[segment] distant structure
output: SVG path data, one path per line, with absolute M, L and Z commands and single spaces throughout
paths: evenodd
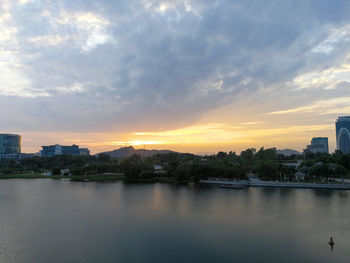
M 286 156 L 299 155 L 302 154 L 298 151 L 290 149 L 286 149 L 280 150 L 282 149 L 278 150 L 277 149 L 277 154 L 280 154 Z
M 350 116 L 343 116 L 338 118 L 336 121 L 336 133 L 337 145 L 337 149 L 341 151 L 342 153 L 347 154 L 350 152 Z
M 312 137 L 311 143 L 312 144 L 308 145 L 307 146 L 306 152 L 317 153 L 329 153 L 328 142 L 328 138 L 326 137 L 314 137 L 313 139 Z
M 0 159 L 5 159 L 20 160 L 22 156 L 21 153 L 21 136 L 16 134 L 0 134 Z
M 42 150 L 40 152 L 40 156 L 43 157 L 52 157 L 52 156 L 64 154 L 76 156 L 85 156 L 90 155 L 90 151 L 86 148 L 79 148 L 79 146 L 74 144 L 75 145 L 69 146 L 64 146 L 56 144 L 57 145 L 46 146 L 42 146 Z
M 90 154 L 90 150 L 87 148 L 79 148 L 80 156 L 89 156 Z

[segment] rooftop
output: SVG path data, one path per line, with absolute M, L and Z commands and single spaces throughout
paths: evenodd
M 337 122 L 342 121 L 350 121 L 350 116 L 340 116 L 339 118 L 338 116 Z

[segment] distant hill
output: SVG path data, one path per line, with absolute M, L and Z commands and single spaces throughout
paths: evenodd
M 281 150 L 277 150 L 277 153 L 280 154 L 287 156 L 295 155 L 299 155 L 302 154 L 298 151 L 290 149 L 285 149 Z
M 148 157 L 152 156 L 156 154 L 162 154 L 171 153 L 174 151 L 166 150 L 157 150 L 137 149 L 133 148 L 135 147 L 130 146 L 128 147 L 122 147 L 113 151 L 103 152 L 96 155 L 102 154 L 106 154 L 112 157 L 113 158 L 121 158 L 128 157 L 134 154 L 137 154 L 141 156 L 142 157 Z

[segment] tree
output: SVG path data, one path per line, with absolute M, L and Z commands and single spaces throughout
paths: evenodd
M 111 160 L 111 156 L 107 154 L 101 153 L 103 154 L 99 154 L 98 157 L 98 161 L 101 162 L 106 163 L 110 161 Z
M 59 168 L 53 168 L 52 171 L 52 175 L 60 175 L 60 173 L 61 169 Z
M 261 162 L 261 163 L 257 165 L 256 170 L 257 173 L 260 178 L 264 179 L 273 180 L 277 180 L 279 176 L 277 174 L 278 170 L 277 165 L 275 162 L 271 161 L 267 161 L 265 162 Z
M 281 163 L 278 167 L 278 172 L 281 174 L 282 178 L 283 179 L 288 178 L 289 181 L 293 180 L 295 176 L 296 170 L 294 167 L 292 167 L 282 164 Z
M 222 159 L 226 157 L 227 155 L 227 153 L 225 152 L 220 151 L 219 153 L 218 151 L 217 158 Z
M 154 174 L 154 169 L 152 165 L 145 163 L 138 163 L 140 164 L 133 163 L 129 163 L 127 167 L 126 166 L 125 174 L 128 178 L 139 179 L 147 179 L 151 178 Z
M 309 171 L 309 174 L 315 178 L 316 179 L 321 179 L 321 180 L 327 177 L 328 177 L 329 173 L 328 166 L 327 164 L 320 162 L 318 162 L 312 166 Z
M 348 172 L 348 170 L 344 167 L 340 165 L 337 165 L 336 168 L 336 174 L 340 177 L 342 178 L 344 184 L 344 177 Z
M 263 161 L 270 160 L 275 160 L 277 156 L 277 153 L 276 148 L 270 148 L 265 150 L 263 146 L 255 155 L 255 157 Z
M 176 168 L 174 172 L 174 177 L 175 175 L 176 180 L 180 181 L 184 181 L 189 179 L 190 175 L 191 175 L 191 170 L 189 165 L 185 163 L 183 163 L 176 167 Z M 195 174 L 196 175 L 198 175 L 198 171 L 192 170 Z
M 243 159 L 252 160 L 256 151 L 256 149 L 254 148 L 250 148 L 248 149 L 244 150 L 246 151 L 242 151 L 240 155 Z

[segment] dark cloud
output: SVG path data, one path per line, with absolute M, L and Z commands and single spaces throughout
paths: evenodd
M 350 2 L 346 0 L 335 2 L 331 0 L 297 1 L 227 1 L 146 1 L 66 1 L 35 1 L 20 5 L 13 4 L 11 25 L 16 27 L 18 31 L 13 39 L 23 67 L 23 76 L 31 82 L 30 87 L 24 87 L 33 97 L 7 96 L 0 96 L 1 109 L 6 113 L 0 117 L 4 126 L 21 129 L 36 130 L 118 130 L 175 128 L 193 123 L 209 110 L 234 101 L 237 95 L 247 94 L 263 89 L 291 90 L 289 82 L 299 75 L 342 65 L 349 51 L 349 39 L 346 30 L 333 41 L 327 41 L 334 33 L 349 25 Z M 327 52 L 322 51 L 322 44 L 328 48 Z

